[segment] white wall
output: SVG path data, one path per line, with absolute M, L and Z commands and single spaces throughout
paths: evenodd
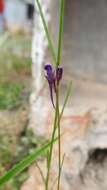
M 8 24 L 9 28 L 16 27 L 21 27 L 23 28 L 25 24 L 26 26 L 26 4 L 18 0 L 7 0 L 5 3 L 5 14 Z

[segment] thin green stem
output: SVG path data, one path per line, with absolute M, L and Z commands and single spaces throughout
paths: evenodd
M 60 135 L 61 137 L 60 123 L 60 118 L 59 105 L 59 84 L 57 84 L 57 89 L 56 96 L 58 107 L 57 106 L 57 111 L 58 115 L 57 113 L 58 127 L 58 181 L 57 190 L 61 189 L 60 188 L 60 183 L 61 169 L 60 170 L 61 166 L 61 140 Z
M 47 170 L 48 168 L 47 173 L 45 186 L 45 190 L 48 190 L 49 183 L 50 171 L 51 166 L 52 154 L 54 141 L 56 129 L 57 129 L 57 118 L 58 112 L 57 114 L 58 108 L 57 110 L 58 106 L 57 99 L 56 101 L 56 105 L 55 116 L 53 130 L 51 140 L 50 149 L 49 153 L 48 157 L 49 155 L 48 162 L 48 166 Z
M 45 18 L 45 16 L 44 16 L 42 8 L 40 3 L 39 0 L 35 0 L 35 3 L 37 3 L 37 8 L 38 6 L 39 11 L 42 21 L 46 35 L 48 41 L 49 47 L 51 51 L 52 56 L 53 64 L 56 65 L 56 57 L 54 49 L 54 46 L 49 32 Z
M 61 169 L 61 141 L 60 137 L 61 133 L 60 126 L 60 119 L 59 104 L 59 85 L 57 81 L 57 86 L 56 97 L 58 105 L 57 110 L 58 108 L 57 112 L 58 114 L 57 118 L 58 116 L 58 169 L 59 167 L 58 176 L 58 181 L 57 190 L 59 190 L 60 186 L 60 182 L 61 172 L 60 167 Z M 59 26 L 59 31 L 58 42 L 57 57 L 57 63 L 56 67 L 58 67 L 60 65 L 61 61 L 61 52 L 62 40 L 63 26 L 64 10 L 64 0 L 60 0 L 60 11 Z
M 60 115 L 60 120 L 62 118 L 66 105 L 68 101 L 69 97 L 71 93 L 72 85 L 72 81 L 70 81 L 70 82 L 67 89 L 65 97 L 64 102 Z
M 64 18 L 63 20 L 64 16 L 64 0 L 60 0 L 60 12 L 59 25 L 59 30 L 58 43 L 57 56 L 57 67 L 61 62 L 61 51 L 62 41 L 63 27 L 63 22 Z

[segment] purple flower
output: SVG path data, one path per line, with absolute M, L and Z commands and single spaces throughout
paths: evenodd
M 46 75 L 45 75 L 48 81 L 50 91 L 50 95 L 52 103 L 55 109 L 53 94 L 53 92 L 56 93 L 56 85 L 59 85 L 60 80 L 62 79 L 63 69 L 62 67 L 57 67 L 55 72 L 55 69 L 54 71 L 51 65 L 49 64 L 48 64 L 44 66 L 45 72 L 46 70 Z
M 47 64 L 47 66 L 46 64 L 44 68 L 46 71 L 46 76 L 47 80 L 51 83 L 53 83 L 53 82 L 55 79 L 53 70 L 51 65 Z
M 55 75 L 53 71 L 53 69 L 51 65 L 48 64 L 44 66 L 45 72 L 46 70 L 46 75 L 45 75 L 48 81 L 50 91 L 50 95 L 53 106 L 55 107 L 53 97 L 53 88 L 55 91 L 55 76 L 53 75 Z

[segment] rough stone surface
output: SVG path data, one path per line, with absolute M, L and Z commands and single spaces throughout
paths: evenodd
M 61 182 L 61 190 L 85 190 L 83 189 L 90 190 L 98 190 L 100 189 L 105 190 L 107 187 L 106 181 L 107 159 L 107 152 L 103 153 L 103 150 L 107 150 L 107 114 L 106 101 L 107 103 L 106 96 L 107 90 L 106 86 L 90 83 L 90 82 L 74 80 L 75 88 L 73 86 L 73 94 L 71 99 L 70 97 L 69 106 L 65 110 L 64 114 L 61 121 L 61 130 L 63 134 L 61 138 L 61 147 L 62 155 L 65 154 L 65 157 L 62 171 Z M 35 190 L 44 189 L 43 182 L 39 173 L 38 169 L 34 165 L 29 169 L 30 177 L 28 181 L 24 183 L 21 190 Z M 58 148 L 56 144 L 53 152 L 53 156 L 50 187 L 49 190 L 56 190 L 55 181 L 57 175 L 58 161 L 57 163 L 58 155 Z M 44 130 L 41 128 L 44 132 L 44 136 L 49 138 L 52 130 L 53 112 L 51 105 L 49 107 L 49 98 L 47 104 L 47 119 L 43 126 Z M 38 162 L 45 176 L 46 174 L 46 164 L 45 160 L 41 161 L 39 160 Z M 97 157 L 95 156 L 90 156 L 90 154 L 95 153 L 97 149 L 100 150 Z M 62 87 L 63 93 L 65 88 L 63 81 Z M 61 103 L 65 99 L 61 96 Z M 91 91 L 88 91 L 90 87 Z M 99 160 L 96 160 L 98 156 Z M 46 96 L 49 97 L 49 94 Z M 67 77 L 66 80 L 67 83 Z

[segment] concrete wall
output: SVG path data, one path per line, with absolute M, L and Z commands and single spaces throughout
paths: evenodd
M 65 9 L 64 30 L 64 34 L 63 53 L 63 57 L 62 61 L 64 65 L 65 69 L 66 69 L 72 73 L 75 74 L 96 80 L 100 82 L 107 82 L 107 74 L 106 76 L 107 70 L 107 1 L 105 0 L 65 0 Z M 54 14 L 56 14 L 55 11 L 57 11 L 58 4 L 57 0 L 55 4 L 54 2 Z M 56 23 L 55 19 L 57 20 L 55 16 L 53 17 L 54 23 Z
M 12 1 L 14 0 L 6 0 L 5 5 L 5 16 L 8 24 L 8 28 L 11 29 L 17 27 L 24 28 L 26 26 L 27 22 L 27 10 L 26 5 L 23 0 L 22 2 L 17 0 Z

